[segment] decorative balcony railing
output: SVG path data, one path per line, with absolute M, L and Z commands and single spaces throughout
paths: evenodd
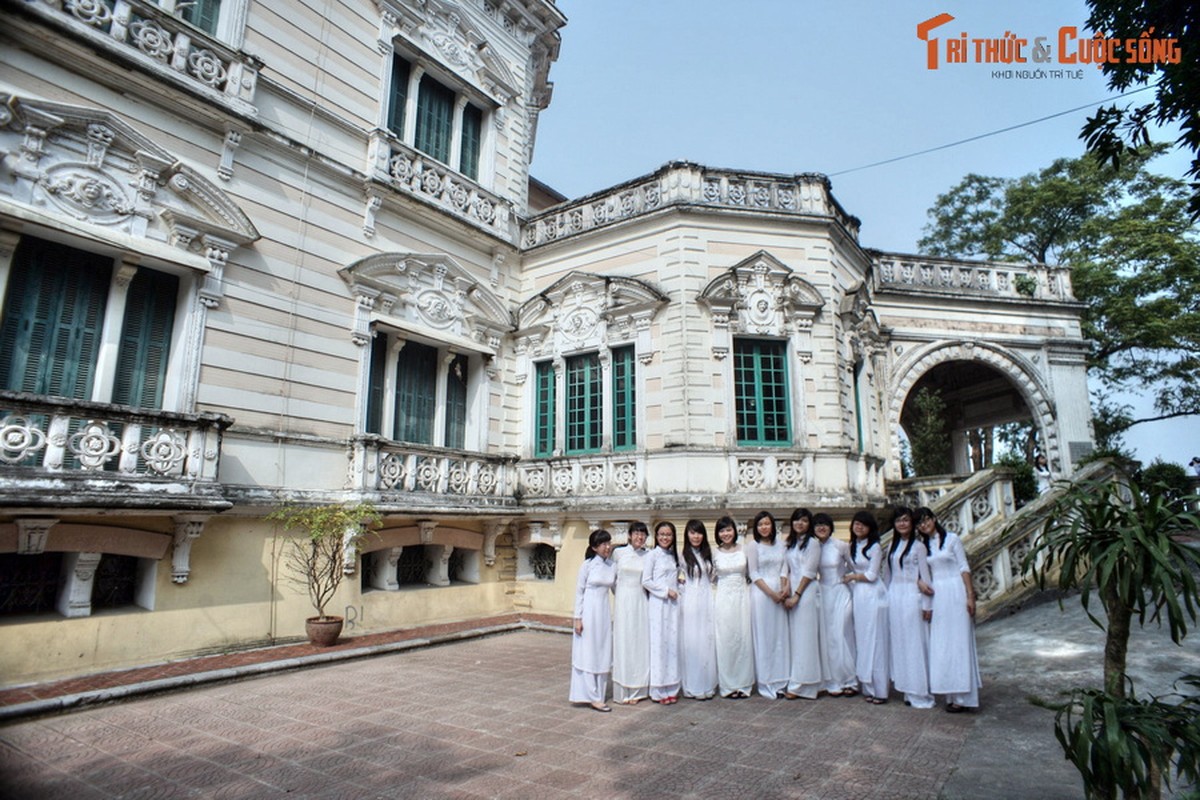
M 515 216 L 510 202 L 486 190 L 482 186 L 431 157 L 399 141 L 388 132 L 377 130 L 371 133 L 370 149 L 375 177 L 407 195 L 418 199 L 507 241 L 512 241 L 515 235 L 513 228 Z M 373 229 L 373 217 L 369 217 L 365 227 Z
M 132 56 L 152 69 L 214 96 L 240 111 L 253 113 L 256 87 L 260 63 L 254 58 L 230 49 L 182 20 L 164 11 L 155 3 L 144 0 L 25 0 L 24 7 L 59 27 L 72 31 L 106 50 Z
M 990 262 L 967 263 L 893 254 L 877 254 L 874 259 L 877 288 L 888 289 L 913 289 L 958 295 L 964 294 L 1029 300 L 1074 301 L 1069 269 L 1055 266 Z
M 1017 510 L 1013 501 L 1011 470 L 995 468 L 979 472 L 964 480 L 948 476 L 889 482 L 889 500 L 896 504 L 931 507 L 945 527 L 961 535 L 970 563 L 978 607 L 976 619 L 982 621 L 1037 591 L 1033 581 L 1022 575 L 1022 566 L 1063 487 L 1059 486 Z M 1089 480 L 1111 471 L 1112 467 L 1106 462 L 1092 462 L 1074 474 L 1072 481 Z
M 522 228 L 521 245 L 529 248 L 653 212 L 666 207 L 686 205 L 754 212 L 766 212 L 799 216 L 830 218 L 838 222 L 857 239 L 860 222 L 846 213 L 832 196 L 828 179 L 820 174 L 785 175 L 712 169 L 684 162 L 674 162 L 650 175 L 555 208 L 526 222 Z
M 386 505 L 389 495 L 404 494 L 404 503 L 435 507 L 515 507 L 517 478 L 514 457 L 487 455 L 464 451 L 394 442 L 375 435 L 363 435 L 352 440 L 351 487 L 361 492 L 378 495 L 378 502 Z
M 190 414 L 134 409 L 122 406 L 4 391 L 0 393 L 0 493 L 9 504 L 40 505 L 43 501 L 80 505 L 95 496 L 119 496 L 121 504 L 160 503 L 187 508 L 194 499 L 196 507 L 225 504 L 217 481 L 223 432 L 233 420 L 221 414 Z
M 725 505 L 789 503 L 806 495 L 826 495 L 818 484 L 819 460 L 839 460 L 839 474 L 849 474 L 850 492 L 878 496 L 882 494 L 881 462 L 877 459 L 852 456 L 847 464 L 845 453 L 831 455 L 810 451 L 787 450 L 776 453 L 750 449 L 732 452 L 698 451 L 638 452 L 585 455 L 521 461 L 518 466 L 522 502 L 527 505 L 545 501 L 587 505 L 591 502 L 618 499 L 627 505 L 650 496 L 647 473 L 673 476 L 677 479 L 658 483 L 652 494 L 659 501 L 675 493 L 704 503 L 703 497 Z M 669 488 L 663 484 L 674 484 L 677 488 Z

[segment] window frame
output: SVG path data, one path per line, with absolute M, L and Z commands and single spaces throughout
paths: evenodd
M 141 300 L 151 300 L 167 324 L 158 342 L 143 340 L 143 344 L 153 347 L 165 346 L 165 353 L 160 353 L 152 391 L 154 404 L 136 406 L 144 409 L 188 412 L 184 398 L 192 394 L 183 383 L 194 379 L 184 373 L 192 317 L 199 312 L 194 296 L 201 280 L 191 271 L 156 262 L 133 265 L 89 242 L 66 242 L 32 233 L 20 234 L 7 260 L 0 260 L 0 336 L 6 327 L 11 293 L 23 277 L 16 277 L 39 263 L 34 257 L 22 258 L 25 247 L 51 254 L 66 248 L 95 264 L 105 262 L 111 265 L 106 284 L 103 276 L 92 291 L 103 295 L 88 377 L 84 385 L 68 396 L 92 402 L 129 404 L 129 396 L 140 397 L 145 385 L 131 390 L 132 382 L 122 382 L 121 368 L 135 369 L 148 363 L 141 351 L 132 355 L 128 349 L 130 314 L 137 312 L 129 300 L 138 300 L 140 287 L 148 281 L 175 290 L 159 296 L 144 295 Z M 8 376 L 0 374 L 0 381 L 7 381 Z
M 788 369 L 788 344 L 787 340 L 744 337 L 735 337 L 733 343 L 733 377 L 735 438 L 739 446 L 783 447 L 792 445 L 793 427 L 791 416 L 790 377 Z M 764 373 L 780 376 L 778 380 L 764 382 Z M 777 422 L 768 423 L 768 416 L 773 415 L 782 419 L 782 426 Z M 783 433 L 774 437 L 768 433 L 782 428 Z M 769 398 L 763 389 L 768 386 L 774 388 Z M 753 436 L 743 435 L 753 427 Z M 747 382 L 746 372 L 754 385 Z M 764 363 L 768 357 L 774 364 Z M 745 406 L 747 401 L 752 402 L 752 407 Z M 773 409 L 767 408 L 769 399 Z
M 484 355 L 383 325 L 374 325 L 367 358 L 366 398 L 361 430 L 398 443 L 475 452 L 482 452 L 485 446 L 480 437 L 486 429 L 486 421 L 480 422 L 480 402 L 486 391 L 482 374 Z M 398 426 L 401 420 L 400 361 L 410 346 L 432 351 L 433 372 L 424 383 L 428 401 L 424 406 L 433 410 L 425 422 L 429 431 L 426 442 L 398 437 Z M 450 397 L 455 367 L 462 367 L 463 385 L 461 398 Z
M 494 102 L 483 97 L 462 81 L 429 64 L 425 59 L 415 57 L 393 47 L 385 73 L 387 78 L 382 106 L 382 127 L 406 145 L 445 166 L 482 185 L 481 175 L 485 175 L 492 115 L 495 110 Z M 439 119 L 436 127 L 432 125 L 429 115 L 433 107 L 433 96 L 440 92 L 447 93 L 449 102 L 449 119 Z

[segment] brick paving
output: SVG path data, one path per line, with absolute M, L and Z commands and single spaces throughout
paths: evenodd
M 1052 713 L 1027 704 L 1024 695 L 1094 676 L 1101 634 L 1079 614 L 1062 613 L 1052 604 L 982 626 L 979 638 L 985 685 L 980 713 L 957 715 L 906 708 L 896 697 L 886 706 L 870 706 L 860 699 L 683 701 L 668 708 L 645 703 L 604 714 L 566 703 L 570 638 L 557 632 L 521 629 L 529 620 L 501 617 L 485 621 L 496 634 L 466 638 L 471 626 L 451 626 L 355 639 L 339 646 L 343 655 L 444 636 L 459 640 L 156 694 L 0 725 L 0 797 L 83 800 L 106 798 L 572 798 L 981 798 L 1034 797 L 1063 800 L 1083 798 L 1079 782 L 1053 740 Z M 301 645 L 186 661 L 158 668 L 214 674 L 216 664 L 291 665 L 314 649 Z M 1195 646 L 1177 652 L 1162 646 L 1160 633 L 1137 646 L 1148 658 L 1135 666 L 1165 674 L 1200 662 Z M 26 690 L 46 693 L 164 675 L 132 670 Z

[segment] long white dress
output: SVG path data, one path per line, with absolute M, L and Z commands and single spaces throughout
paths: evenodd
M 612 676 L 614 700 L 623 703 L 648 697 L 649 675 L 649 629 L 647 596 L 642 584 L 642 577 L 646 548 L 634 549 L 631 545 L 615 548 L 612 556 L 617 572 L 613 618 L 613 665 Z
M 962 575 L 970 571 L 962 542 L 955 533 L 947 533 L 940 547 L 936 533 L 931 539 L 928 561 L 934 591 L 930 632 L 929 686 L 932 694 L 947 695 L 947 701 L 966 707 L 978 707 L 978 690 L 982 685 L 977 662 L 974 621 L 966 609 L 967 594 Z
M 931 607 L 930 598 L 919 591 L 918 578 L 932 585 L 927 559 L 927 551 L 921 540 L 915 539 L 905 557 L 906 540 L 901 540 L 896 549 L 890 553 L 888 563 L 888 599 L 892 683 L 896 690 L 903 693 L 907 704 L 917 708 L 929 708 L 935 705 L 928 684 L 929 623 L 923 619 L 922 611 Z
M 854 626 L 851 591 L 841 580 L 849 570 L 849 546 L 847 542 L 830 537 L 821 546 L 820 575 L 822 595 L 822 609 L 825 626 L 823 637 L 828 675 L 825 687 L 828 692 L 837 693 L 857 687 Z
M 686 561 L 681 564 L 686 576 L 686 581 L 680 589 L 681 685 L 683 695 L 690 698 L 707 699 L 715 696 L 718 680 L 715 634 L 713 580 L 712 565 L 695 552 L 695 558 L 701 569 L 699 576 L 687 572 Z
M 810 579 L 797 604 L 788 612 L 790 643 L 790 670 L 787 691 L 792 694 L 811 699 L 816 698 L 828 679 L 827 661 L 821 641 L 822 615 L 819 571 L 822 546 L 817 538 L 809 538 L 803 548 L 797 546 L 788 548 L 786 555 L 793 593 L 798 590 L 801 580 L 806 577 Z
M 649 592 L 648 613 L 650 668 L 649 675 L 649 696 L 657 702 L 669 697 L 677 697 L 680 691 L 679 612 L 678 600 L 668 598 L 668 589 L 678 591 L 679 566 L 669 553 L 656 546 L 644 559 L 642 582 L 644 588 Z
M 738 692 L 748 695 L 753 691 L 755 677 L 751 627 L 750 594 L 751 589 L 748 583 L 747 559 L 744 550 L 738 545 L 731 551 L 713 550 L 713 558 L 716 581 L 714 621 L 719 691 L 726 697 Z
M 861 541 L 852 558 L 852 573 L 862 573 L 864 580 L 855 580 L 851 585 L 852 590 L 856 656 L 856 674 L 862 691 L 870 697 L 886 700 L 889 692 L 890 674 L 888 599 L 882 573 L 883 555 L 882 546 L 877 542 L 866 549 Z
M 585 560 L 579 571 L 574 606 L 574 617 L 582 621 L 582 633 L 572 634 L 572 673 L 569 694 L 570 702 L 605 702 L 612 665 L 612 620 L 609 598 L 616 581 L 616 570 L 613 561 L 594 556 Z
M 774 699 L 786 690 L 789 679 L 790 668 L 788 623 L 787 612 L 783 605 L 775 602 L 757 586 L 753 584 L 750 588 L 752 629 L 757 690 L 761 696 Z M 780 591 L 782 579 L 787 575 L 785 544 L 778 534 L 773 545 L 763 542 L 747 542 L 745 546 L 751 583 L 761 579 L 774 590 Z

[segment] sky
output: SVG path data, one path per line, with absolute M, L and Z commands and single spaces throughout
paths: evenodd
M 1073 0 L 1010 0 L 1006 3 L 827 0 L 557 0 L 567 19 L 560 56 L 550 70 L 554 98 L 539 120 L 533 175 L 568 197 L 578 197 L 651 172 L 669 161 L 688 160 L 709 166 L 781 173 L 821 172 L 831 177 L 834 196 L 862 222 L 860 241 L 866 247 L 916 254 L 929 207 L 968 173 L 1014 178 L 1083 152 L 1079 131 L 1090 111 L 1113 96 L 1095 65 L 1058 63 L 1060 29 L 1073 25 L 1086 40 L 1087 5 Z M 1135 426 L 1125 441 L 1146 463 L 1157 457 L 1183 465 L 1200 452 L 1200 422 L 1193 418 Z M 1024 38 L 1027 64 L 979 63 L 969 40 L 966 63 L 945 63 L 946 40 L 962 36 L 974 39 Z M 927 43 L 917 38 L 916 25 L 944 13 L 955 18 L 928 34 L 939 39 L 937 70 L 927 67 Z M 1155 163 L 1163 173 L 1181 176 L 1189 159 L 1177 152 Z M 869 165 L 976 137 L 975 141 L 878 166 Z M 1051 62 L 1034 62 L 1032 53 L 1037 36 L 1050 48 Z M 1151 413 L 1150 401 L 1128 398 L 1137 413 Z M 1150 100 L 1151 92 L 1143 92 L 1121 102 Z M 1038 120 L 1042 121 L 990 136 L 985 135 Z

